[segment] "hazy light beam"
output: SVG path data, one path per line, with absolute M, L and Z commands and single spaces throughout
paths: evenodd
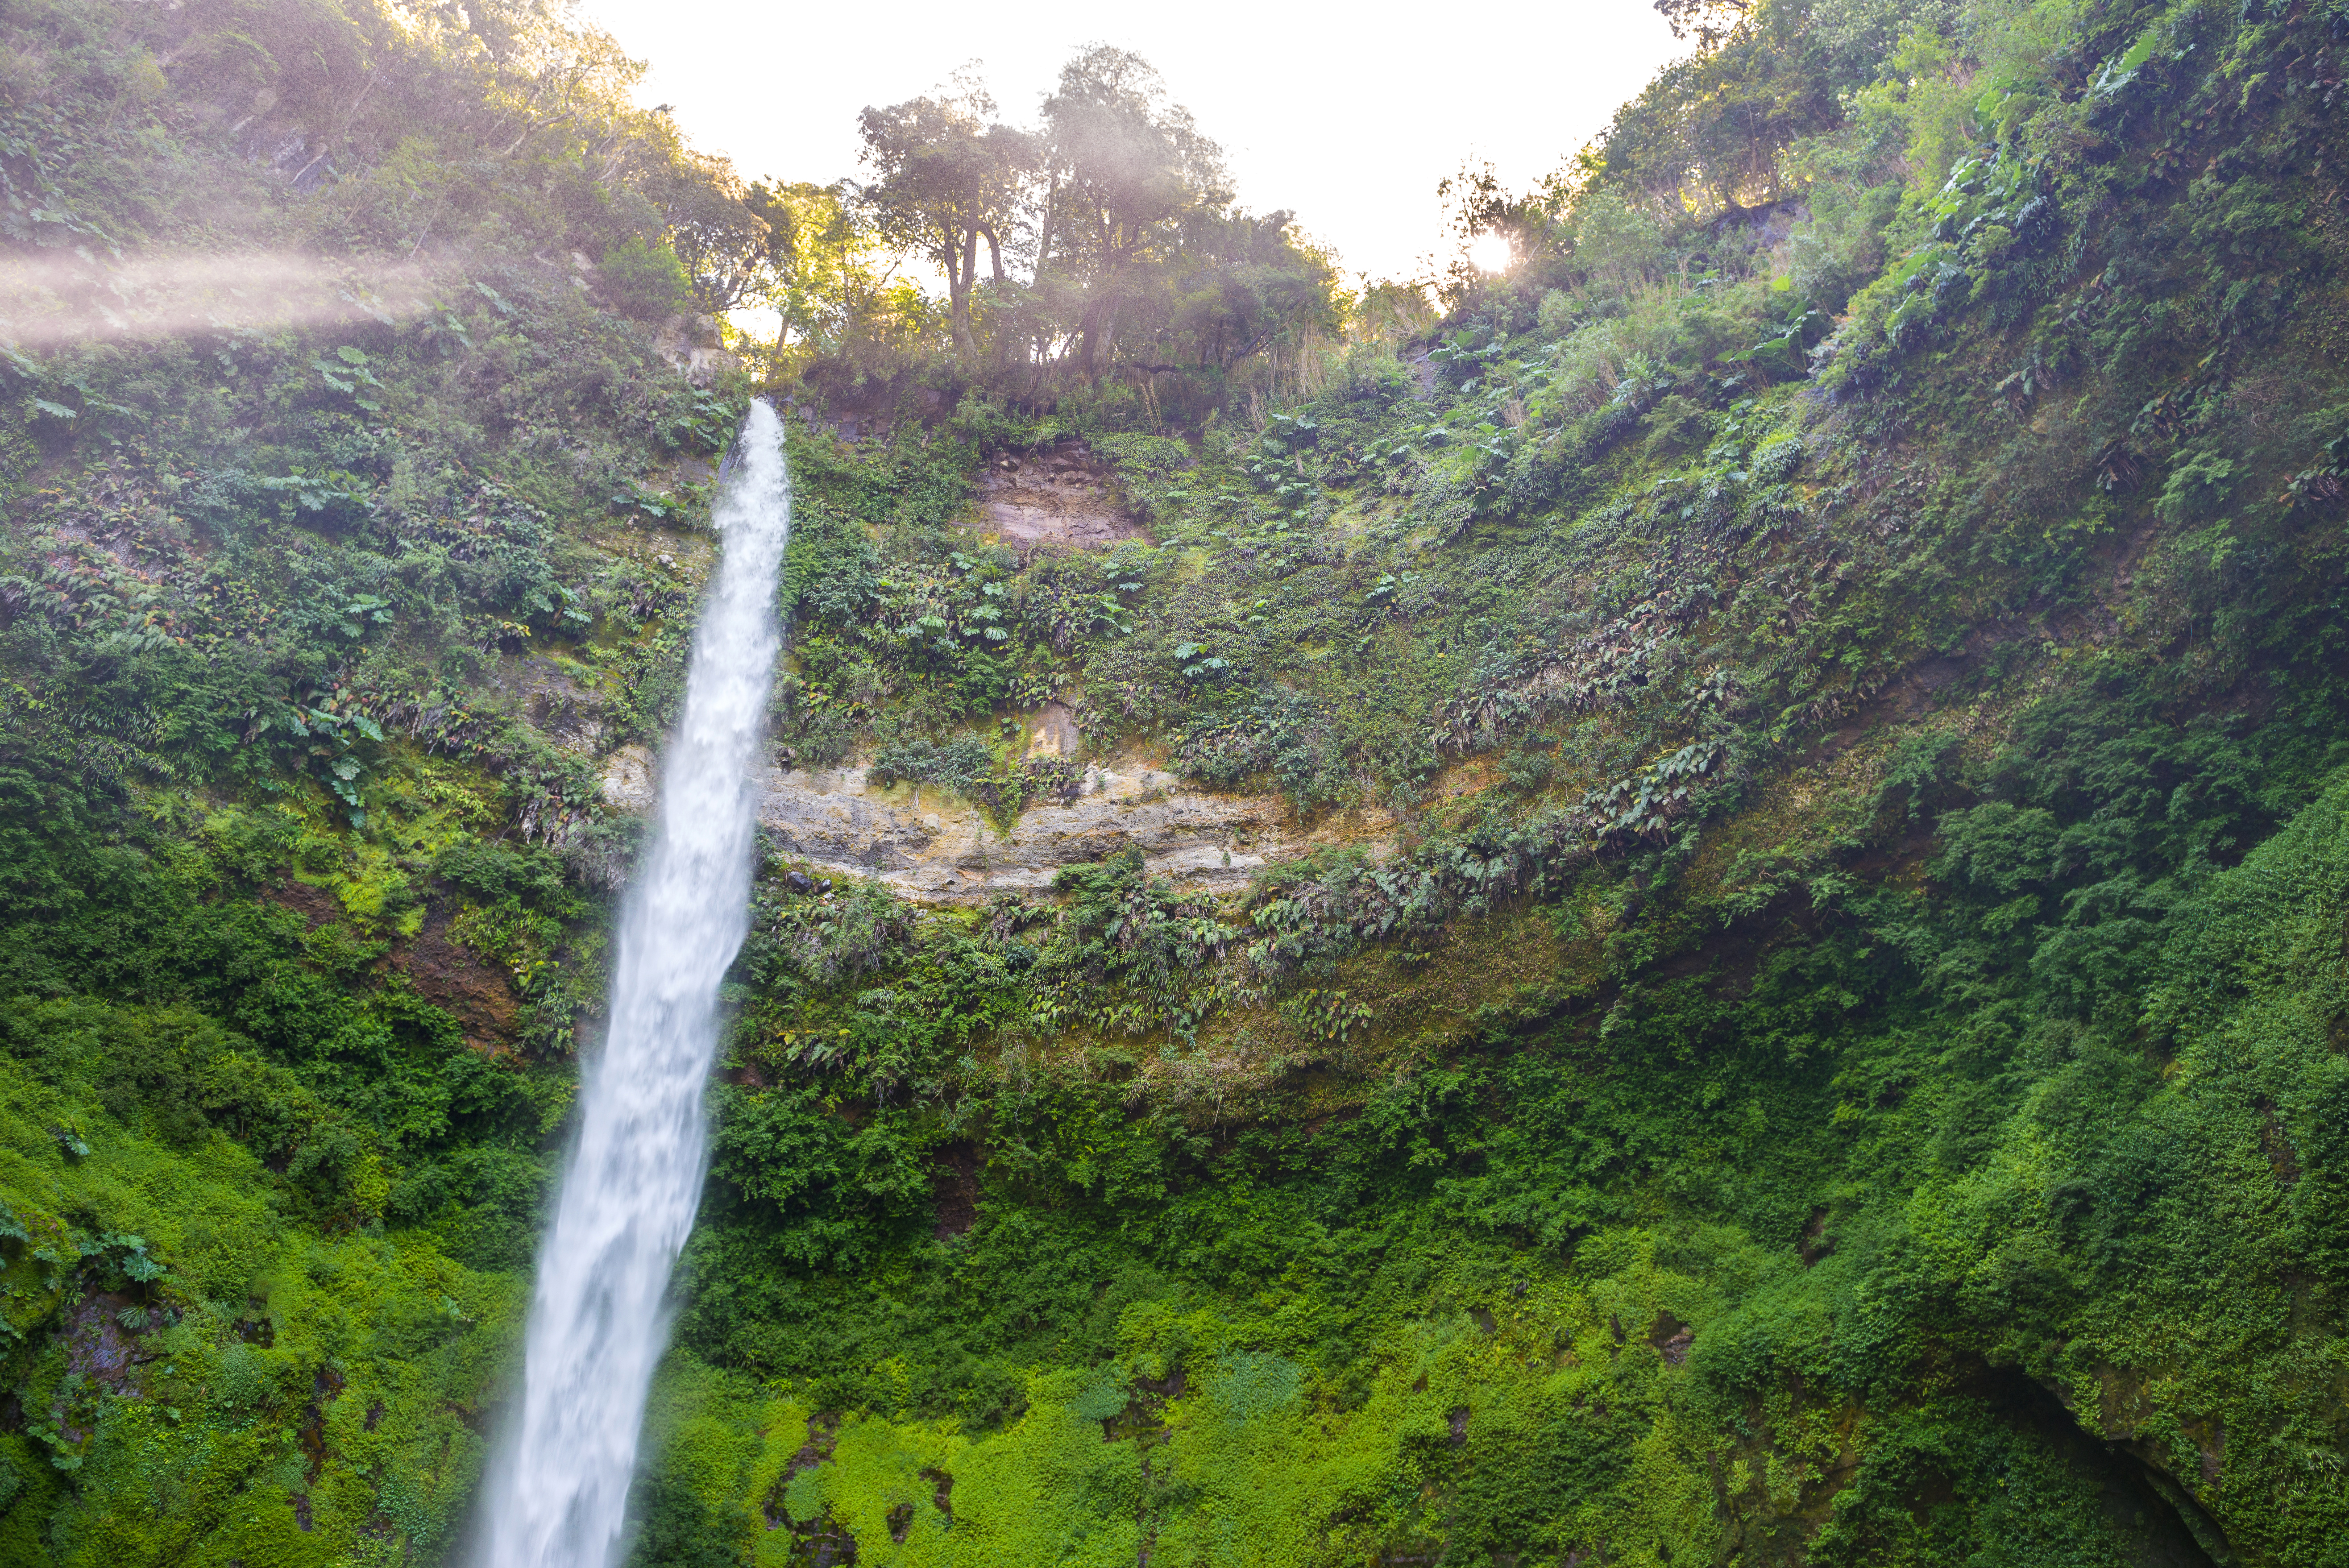
M 141 341 L 251 329 L 321 326 L 365 320 L 391 325 L 424 315 L 461 276 L 419 263 L 338 262 L 290 252 L 244 251 L 226 253 L 154 252 L 98 261 L 69 251 L 0 262 L 0 337 L 21 348 L 46 350 L 92 341 Z

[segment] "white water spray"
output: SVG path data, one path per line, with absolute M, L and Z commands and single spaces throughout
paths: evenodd
M 663 1295 L 697 1207 L 706 1155 L 702 1098 L 716 1044 L 718 987 L 746 934 L 754 827 L 754 786 L 771 669 L 781 644 L 773 592 L 790 527 L 790 497 L 780 418 L 761 401 L 753 405 L 714 512 L 724 547 L 717 581 L 694 638 L 683 716 L 664 763 L 657 837 L 625 903 L 616 951 L 608 1037 L 600 1060 L 583 1074 L 580 1136 L 541 1257 L 527 1335 L 522 1422 L 503 1484 L 489 1498 L 484 1568 L 605 1568 L 621 1528 L 649 1382 L 668 1335 Z

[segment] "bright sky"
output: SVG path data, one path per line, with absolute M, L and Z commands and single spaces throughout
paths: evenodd
M 1143 7 L 1043 0 L 1004 5 L 909 0 L 892 5 L 757 5 L 706 0 L 585 0 L 585 10 L 650 68 L 638 101 L 673 104 L 679 125 L 697 146 L 731 157 L 744 176 L 824 181 L 856 173 L 858 110 L 925 94 L 974 59 L 1007 121 L 1028 125 L 1062 63 L 1081 45 L 1102 40 L 1142 54 L 1226 152 L 1243 203 L 1258 211 L 1288 207 L 1307 233 L 1335 248 L 1348 273 L 1409 279 L 1445 243 L 1435 184 L 1468 160 L 1490 160 L 1513 187 L 1526 186 L 1582 147 L 1679 47 L 1646 0 L 1491 0 L 1472 7 L 1376 11 L 1264 0 L 1197 0 Z

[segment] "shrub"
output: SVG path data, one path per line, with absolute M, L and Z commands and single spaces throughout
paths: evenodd
M 640 319 L 655 320 L 683 312 L 692 304 L 691 281 L 682 262 L 667 243 L 647 242 L 636 236 L 608 250 L 602 260 L 604 294 L 619 309 Z

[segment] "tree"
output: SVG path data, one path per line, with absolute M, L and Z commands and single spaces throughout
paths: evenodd
M 895 276 L 895 261 L 854 187 L 845 181 L 829 186 L 758 182 L 748 189 L 745 203 L 767 223 L 772 261 L 764 295 L 781 317 L 775 353 L 776 369 L 803 370 L 814 360 L 835 356 L 856 375 L 874 373 L 904 355 L 933 319 L 907 281 Z
M 765 292 L 774 262 L 773 237 L 769 222 L 748 203 L 748 193 L 727 160 L 685 152 L 652 193 L 660 203 L 667 239 L 688 274 L 696 302 L 712 315 L 729 311 Z
M 1259 218 L 1237 210 L 1228 213 L 1195 213 L 1185 222 L 1183 241 L 1174 256 L 1154 270 L 1165 278 L 1164 336 L 1195 366 L 1226 373 L 1276 343 L 1308 327 L 1335 330 L 1335 270 L 1327 256 L 1300 242 L 1292 232 L 1292 213 L 1278 211 Z
M 1508 240 L 1512 255 L 1523 260 L 1553 247 L 1556 215 L 1551 187 L 1547 185 L 1525 195 L 1510 191 L 1489 161 L 1480 166 L 1465 163 L 1458 173 L 1440 181 L 1435 193 L 1446 209 L 1448 225 L 1461 246 L 1448 268 L 1443 292 L 1456 309 L 1480 287 L 1483 281 L 1468 259 L 1468 245 L 1486 234 L 1497 234 Z
M 1047 183 L 1039 221 L 1038 285 L 1065 297 L 1066 313 L 1075 315 L 1076 358 L 1082 375 L 1096 380 L 1113 347 L 1118 311 L 1139 266 L 1176 244 L 1185 213 L 1228 205 L 1230 195 L 1218 146 L 1200 133 L 1187 110 L 1168 104 L 1158 74 L 1136 54 L 1095 45 L 1064 66 L 1057 89 L 1043 104 L 1043 150 Z
M 957 91 L 863 110 L 864 161 L 875 177 L 864 192 L 883 237 L 936 263 L 947 283 L 950 325 L 957 355 L 968 368 L 978 357 L 968 304 L 977 277 L 978 241 L 986 239 L 995 283 L 1004 284 L 1003 236 L 1013 216 L 1034 153 L 1030 137 L 991 120 L 997 106 L 975 80 L 963 74 L 952 84 Z
M 1754 210 L 1785 198 L 1791 186 L 1781 156 L 1795 140 L 1826 131 L 1843 121 L 1848 96 L 1873 81 L 1891 44 L 1878 11 L 1897 15 L 1900 7 L 1853 7 L 1831 19 L 1806 5 L 1755 7 L 1730 26 L 1698 35 L 1705 49 L 1662 70 L 1638 97 L 1622 106 L 1602 139 L 1605 178 L 1629 191 L 1636 190 L 1665 210 L 1682 208 L 1701 213 Z
M 1664 16 L 1675 38 L 1695 38 L 1700 51 L 1710 52 L 1717 47 L 1749 13 L 1752 0 L 1654 0 L 1654 9 Z
M 1218 149 L 1168 97 L 1153 67 L 1129 52 L 1096 45 L 1068 61 L 1033 132 L 999 124 L 995 104 L 968 68 L 929 95 L 861 111 L 864 184 L 751 186 L 742 202 L 767 225 L 772 262 L 769 296 L 783 318 L 776 366 L 858 385 L 899 376 L 947 344 L 965 377 L 1032 401 L 1053 381 L 1182 374 L 1213 400 L 1249 360 L 1335 326 L 1339 299 L 1333 261 L 1295 233 L 1288 212 L 1256 216 L 1235 208 Z M 944 298 L 926 305 L 897 269 L 920 257 L 944 280 Z

